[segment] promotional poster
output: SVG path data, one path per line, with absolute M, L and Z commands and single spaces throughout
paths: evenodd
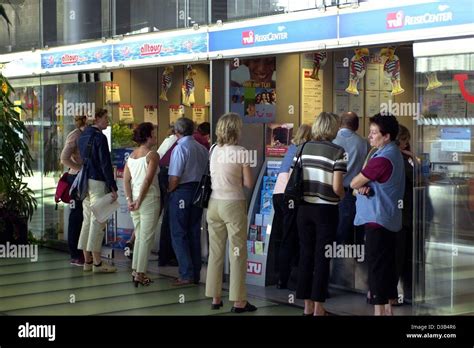
M 234 66 L 231 72 L 231 86 L 230 90 L 231 96 L 231 111 L 236 113 L 242 116 L 244 123 L 268 123 L 274 121 L 276 116 L 276 57 L 264 57 L 266 58 L 248 59 L 239 60 L 240 65 L 238 67 Z

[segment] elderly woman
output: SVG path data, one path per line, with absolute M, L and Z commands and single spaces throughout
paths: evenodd
M 343 177 L 347 167 L 347 162 L 345 158 L 345 151 L 341 146 L 331 143 L 337 134 L 340 124 L 339 117 L 333 113 L 322 112 L 316 119 L 312 127 L 313 140 L 300 146 L 295 157 L 295 161 L 300 153 L 303 172 L 303 182 L 304 192 L 303 201 L 298 208 L 297 217 L 297 225 L 300 242 L 300 258 L 298 272 L 297 298 L 304 299 L 304 315 L 312 316 L 328 315 L 323 305 L 327 297 L 328 290 L 330 258 L 325 255 L 325 249 L 327 245 L 331 245 L 335 239 L 338 225 L 338 204 L 344 196 Z
M 157 172 L 159 161 L 159 154 L 151 149 L 157 144 L 156 133 L 152 123 L 146 122 L 139 125 L 134 131 L 133 141 L 139 145 L 128 158 L 124 174 L 124 186 L 129 210 L 132 216 L 135 232 L 135 237 L 133 258 L 132 265 L 132 276 L 136 287 L 138 284 L 147 285 L 151 284 L 151 279 L 146 276 L 146 272 L 150 253 L 154 240 L 154 236 L 158 222 L 160 207 L 159 188 Z
M 222 287 L 222 277 L 227 239 L 229 239 L 230 281 L 230 290 L 229 299 L 235 303 L 231 310 L 235 313 L 251 312 L 258 309 L 248 302 L 245 283 L 247 268 L 247 218 L 246 201 L 242 187 L 251 189 L 253 185 L 250 168 L 246 154 L 247 150 L 238 144 L 241 133 L 242 125 L 241 117 L 234 113 L 223 114 L 218 122 L 216 130 L 217 140 L 217 146 L 211 147 L 210 166 L 212 189 L 207 215 L 207 220 L 209 227 L 209 247 L 210 251 L 208 265 L 206 285 L 206 296 L 213 298 L 211 309 L 219 309 L 224 305 L 221 299 Z
M 109 126 L 107 110 L 101 109 L 96 112 L 93 125 L 86 128 L 82 133 L 79 139 L 80 156 L 84 160 L 88 159 L 87 169 L 83 174 L 87 176 L 88 182 L 88 193 L 83 202 L 83 215 L 84 219 L 79 239 L 78 248 L 83 250 L 84 260 L 83 270 L 86 272 L 91 271 L 95 273 L 106 273 L 115 272 L 117 268 L 102 262 L 101 257 L 102 242 L 104 237 L 104 230 L 107 223 L 100 223 L 96 218 L 92 212 L 91 207 L 95 202 L 105 196 L 108 192 L 112 192 L 112 198 L 114 202 L 117 198 L 117 186 L 114 177 L 110 153 L 106 136 L 101 132 Z
M 61 163 L 65 166 L 69 168 L 68 173 L 68 181 L 71 185 L 82 167 L 82 161 L 79 150 L 78 141 L 86 125 L 87 116 L 75 116 L 75 129 L 67 135 L 66 142 L 60 156 Z M 83 221 L 83 216 L 82 201 L 76 201 L 70 205 L 70 212 L 68 222 L 68 243 L 71 259 L 70 264 L 83 267 L 84 259 L 82 252 L 77 247 Z
M 375 315 L 393 315 L 389 299 L 397 298 L 396 247 L 395 249 L 397 234 L 402 228 L 402 214 L 405 177 L 403 158 L 400 150 L 395 141 L 399 130 L 399 124 L 394 116 L 378 114 L 370 118 L 370 126 L 369 139 L 370 145 L 377 149 L 361 172 L 351 182 L 351 188 L 358 189 L 356 205 L 356 216 L 354 224 L 358 226 L 364 225 L 366 240 L 365 249 L 368 266 L 368 277 L 370 296 L 370 302 L 375 305 L 374 311 Z

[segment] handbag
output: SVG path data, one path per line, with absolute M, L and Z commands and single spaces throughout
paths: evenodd
M 87 155 L 83 161 L 83 165 L 81 169 L 78 173 L 74 181 L 71 186 L 69 193 L 71 198 L 80 201 L 84 200 L 88 193 L 88 162 L 91 155 L 92 148 L 92 144 L 95 133 L 92 133 L 91 137 L 87 146 L 87 152 L 86 150 Z
M 201 208 L 207 208 L 210 198 L 212 192 L 212 188 L 210 172 L 210 160 L 213 150 L 216 145 L 214 144 L 211 148 L 209 157 L 205 173 L 203 174 L 198 186 L 194 194 L 192 202 L 194 206 Z
M 69 174 L 70 173 L 66 172 L 61 176 L 57 185 L 54 200 L 55 198 L 56 207 L 59 202 L 61 202 L 69 204 L 71 200 L 70 193 L 69 193 L 71 185 L 68 180 Z
M 304 146 L 309 142 L 305 142 L 302 146 L 300 150 L 297 155 L 296 161 L 292 172 L 289 178 L 284 194 L 285 201 L 290 202 L 291 200 L 295 206 L 299 205 L 303 199 L 304 192 L 303 183 L 303 168 L 302 161 L 301 157 L 303 152 Z

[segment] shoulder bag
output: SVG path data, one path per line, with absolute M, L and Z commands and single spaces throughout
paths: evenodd
M 80 201 L 84 200 L 88 193 L 88 164 L 91 154 L 92 150 L 92 146 L 93 140 L 95 136 L 95 133 L 93 133 L 88 143 L 86 152 L 87 156 L 83 160 L 83 165 L 81 169 L 78 173 L 74 181 L 71 186 L 70 191 L 70 197 L 75 200 Z
M 211 148 L 207 165 L 205 173 L 203 174 L 198 187 L 194 194 L 193 199 L 193 205 L 200 208 L 207 208 L 210 198 L 212 191 L 211 179 L 210 170 L 210 159 L 212 155 L 212 151 L 216 145 L 215 143 Z
M 302 146 L 297 155 L 296 161 L 293 169 L 288 181 L 284 194 L 285 201 L 289 202 L 292 201 L 295 206 L 299 205 L 303 199 L 304 192 L 303 185 L 303 166 L 301 158 L 305 145 L 309 142 L 305 142 Z

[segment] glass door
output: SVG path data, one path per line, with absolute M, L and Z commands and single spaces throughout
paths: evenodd
M 57 245 L 57 241 L 62 242 L 67 241 L 69 206 L 63 203 L 55 204 L 54 196 L 59 179 L 68 168 L 61 164 L 60 156 L 68 134 L 75 128 L 74 117 L 80 115 L 92 116 L 97 106 L 102 108 L 102 83 L 79 83 L 79 74 L 44 77 L 36 79 L 25 79 L 11 80 L 15 89 L 14 100 L 25 109 L 21 112 L 21 118 L 24 122 L 31 136 L 27 141 L 33 160 L 33 176 L 24 179 L 34 192 L 38 203 L 37 209 L 28 225 L 28 229 L 37 240 L 47 240 L 48 245 Z
M 414 227 L 414 306 L 415 314 L 445 315 L 456 315 L 474 313 L 474 158 L 473 143 L 474 121 L 474 54 L 460 54 L 416 58 L 416 95 L 422 111 L 416 127 L 416 151 L 421 159 L 416 174 Z

